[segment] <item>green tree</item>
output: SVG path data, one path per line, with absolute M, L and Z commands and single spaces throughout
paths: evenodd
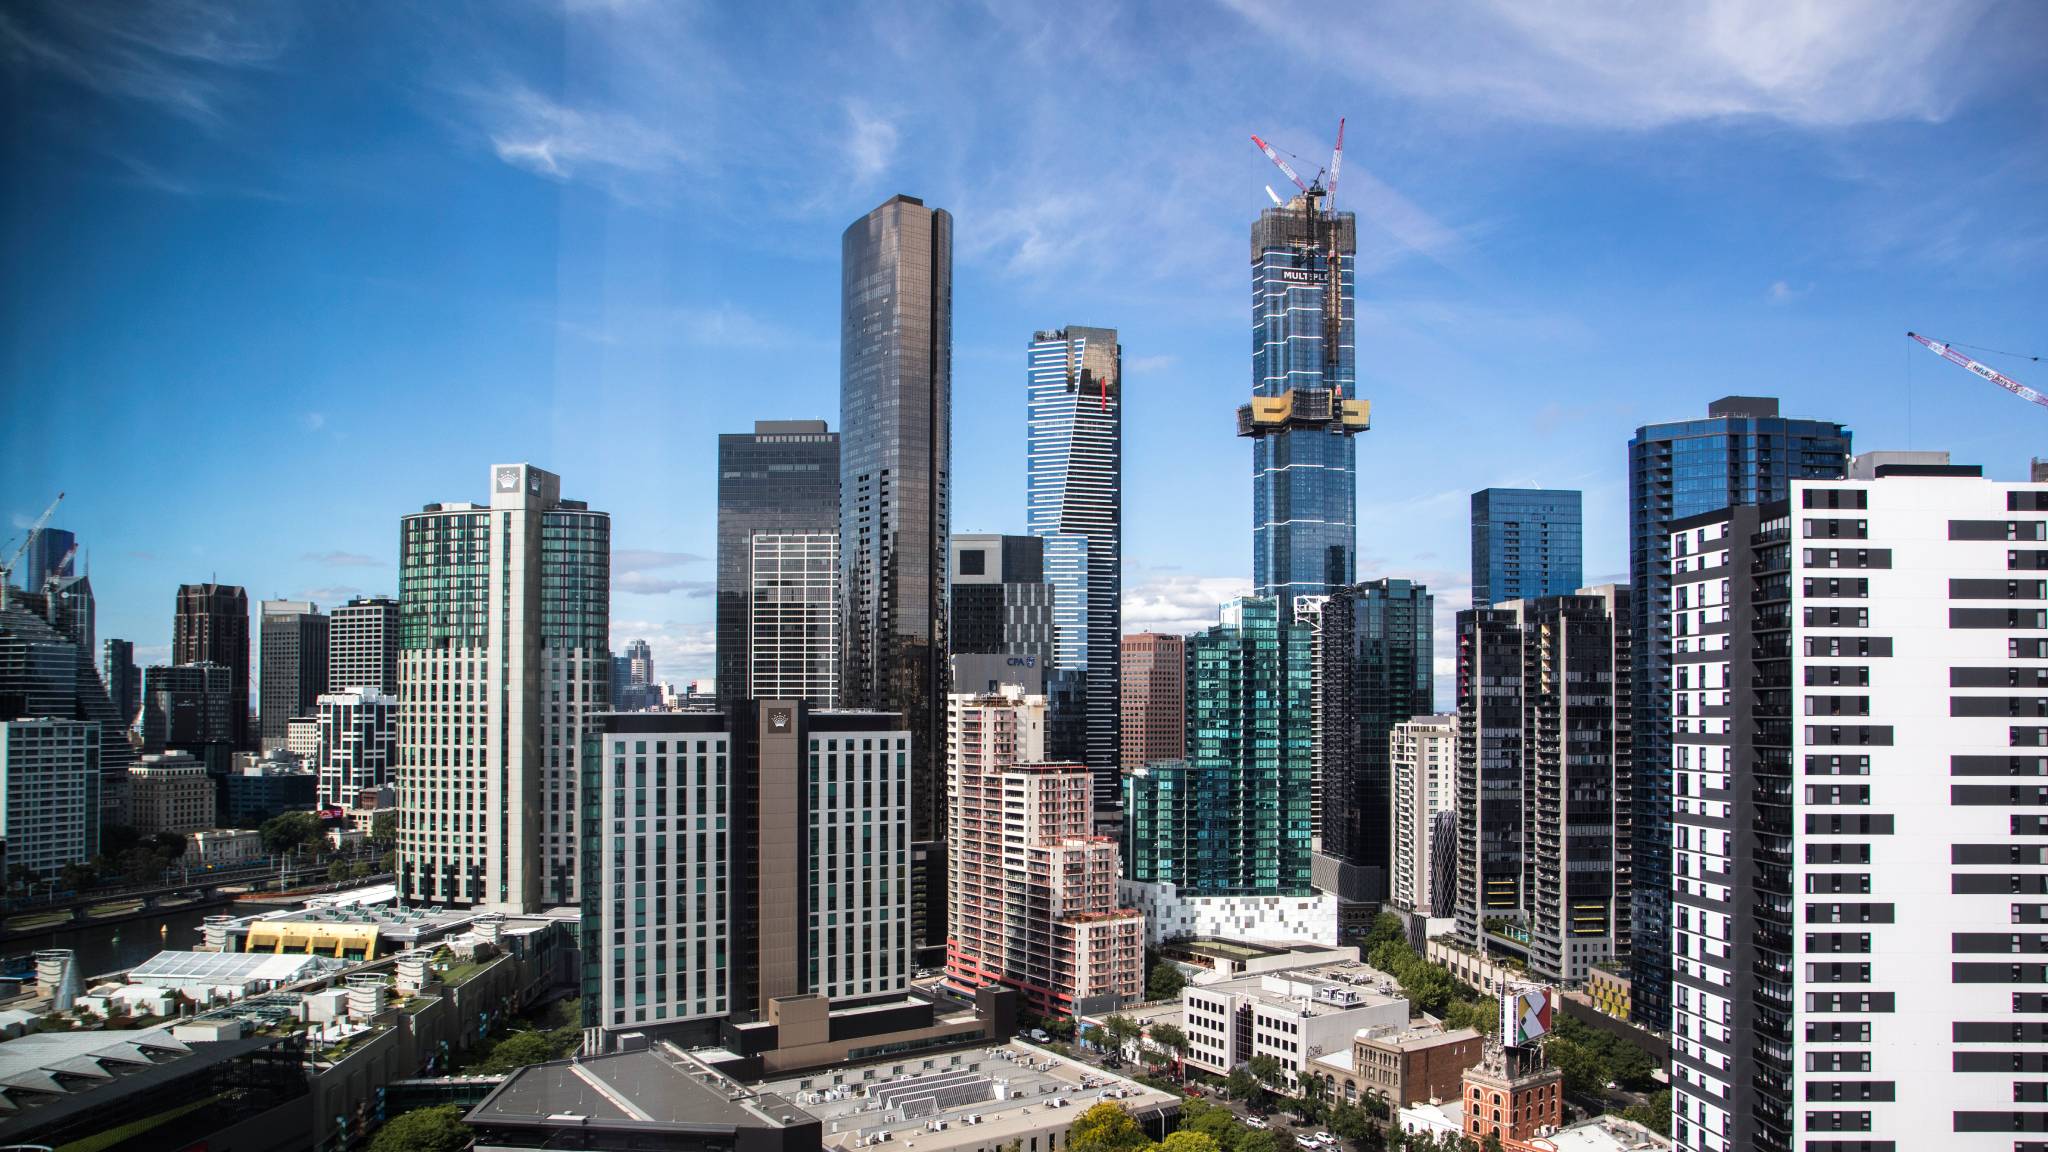
M 1205 1105 L 1191 1116 L 1189 1106 L 1198 1103 L 1199 1099 L 1192 1099 L 1184 1103 L 1180 1130 L 1200 1133 L 1210 1138 L 1222 1152 L 1243 1152 L 1243 1138 L 1250 1131 L 1239 1124 L 1233 1115 L 1226 1110 Z
M 521 1031 L 508 1036 L 493 1047 L 481 1070 L 485 1074 L 498 1074 L 510 1072 L 516 1069 L 558 1058 L 557 1047 L 546 1034 L 534 1031 Z
M 471 1145 L 471 1134 L 461 1121 L 461 1109 L 454 1104 L 413 1110 L 394 1117 L 378 1129 L 369 1146 L 369 1152 L 460 1152 Z
M 1381 944 L 1394 941 L 1406 943 L 1406 933 L 1399 917 L 1389 912 L 1383 912 L 1378 915 L 1369 931 L 1364 943 L 1365 952 L 1368 956 Z
M 1603 1094 L 1608 1075 L 1604 1062 L 1589 1048 L 1561 1036 L 1553 1036 L 1543 1047 L 1550 1064 L 1563 1072 L 1565 1092 L 1573 1095 L 1599 1097 Z
M 266 851 L 277 853 L 291 852 L 310 842 L 317 842 L 324 832 L 323 825 L 317 816 L 309 812 L 288 812 L 265 821 L 258 829 Z
M 1158 1152 L 1223 1152 L 1217 1140 L 1204 1133 L 1182 1129 L 1169 1135 L 1156 1146 Z
M 1258 1081 L 1245 1065 L 1238 1065 L 1231 1070 L 1226 1078 L 1226 1088 L 1232 1098 L 1251 1105 L 1261 1091 Z
M 1270 1131 L 1245 1129 L 1241 1128 L 1234 1152 L 1281 1152 L 1278 1142 Z
M 1184 1058 L 1191 1045 L 1185 1031 L 1176 1025 L 1163 1024 L 1153 1026 L 1147 1035 L 1153 1044 L 1173 1056 L 1175 1062 L 1176 1076 L 1184 1080 L 1185 1076 Z
M 330 881 L 339 883 L 347 880 L 349 876 L 349 867 L 343 860 L 337 859 L 330 864 L 327 875 Z
M 1260 1054 L 1252 1057 L 1245 1065 L 1247 1071 L 1260 1087 L 1258 1095 L 1258 1105 L 1262 1111 L 1271 1106 L 1267 1094 L 1279 1091 L 1285 1083 L 1285 1068 L 1276 1057 L 1266 1054 Z
M 1163 960 L 1155 963 L 1150 968 L 1147 985 L 1147 998 L 1155 1001 L 1176 999 L 1187 981 L 1175 964 Z
M 1067 1143 L 1069 1152 L 1133 1152 L 1148 1147 L 1151 1143 L 1137 1123 L 1124 1109 L 1114 1102 L 1104 1101 L 1091 1106 L 1078 1117 L 1072 1125 Z
M 380 847 L 387 847 L 395 843 L 397 824 L 397 814 L 393 811 L 383 811 L 373 814 L 371 831 L 369 839 L 374 844 Z
M 1369 1137 L 1376 1128 L 1363 1109 L 1339 1102 L 1331 1108 L 1328 1122 L 1330 1131 L 1341 1139 L 1353 1141 L 1362 1141 Z
M 1098 1024 L 1088 1024 L 1081 1029 L 1079 1037 L 1083 1043 L 1097 1049 L 1102 1049 L 1106 1047 L 1108 1042 L 1108 1033 Z
M 1659 1091 L 1649 1097 L 1646 1103 L 1631 1106 L 1623 1111 L 1624 1118 L 1644 1125 L 1660 1135 L 1669 1137 L 1671 1124 L 1671 1091 L 1667 1088 Z
M 1116 1051 L 1120 1054 L 1131 1041 L 1137 1038 L 1142 1029 L 1131 1017 L 1119 1013 L 1112 1014 L 1104 1019 L 1103 1024 Z
M 1502 1143 L 1497 1131 L 1491 1131 L 1486 1134 L 1481 1144 L 1482 1152 L 1503 1152 Z

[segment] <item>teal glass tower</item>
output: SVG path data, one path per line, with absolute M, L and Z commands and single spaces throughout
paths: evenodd
M 1311 642 L 1307 625 L 1283 622 L 1276 599 L 1248 596 L 1223 605 L 1222 623 L 1186 640 L 1187 759 L 1134 770 L 1125 777 L 1127 877 L 1138 883 L 1174 883 L 1184 896 L 1302 895 L 1311 892 L 1313 733 L 1311 718 Z

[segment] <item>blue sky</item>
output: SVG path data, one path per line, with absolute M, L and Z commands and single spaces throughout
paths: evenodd
M 1360 573 L 1428 580 L 1444 621 L 1468 599 L 1466 495 L 1487 484 L 1584 488 L 1588 578 L 1625 574 L 1624 443 L 1638 423 L 1690 416 L 1726 392 L 1777 394 L 1788 411 L 1849 422 L 1859 447 L 1945 448 L 2008 479 L 2048 448 L 2048 415 L 1910 345 L 1905 329 L 2026 354 L 2048 350 L 2048 8 L 2022 3 L 1676 3 L 1645 8 L 1593 3 L 769 5 L 598 3 L 228 5 L 180 3 L 0 6 L 0 384 L 0 511 L 19 529 L 60 487 L 70 493 L 57 519 L 89 548 L 103 636 L 133 637 L 146 659 L 165 655 L 175 585 L 214 576 L 262 597 L 394 592 L 397 517 L 427 501 L 484 498 L 489 463 L 531 459 L 615 519 L 614 644 L 645 635 L 666 677 L 709 674 L 715 437 L 761 418 L 836 417 L 838 233 L 891 193 L 911 193 L 955 213 L 955 529 L 1021 530 L 1025 345 L 1034 329 L 1081 323 L 1121 329 L 1127 368 L 1127 626 L 1192 629 L 1249 582 L 1249 447 L 1231 434 L 1249 379 L 1247 225 L 1279 178 L 1246 139 L 1254 131 L 1307 158 L 1326 156 L 1339 114 L 1350 117 L 1340 206 L 1360 213 L 1360 381 L 1376 412 L 1360 451 Z M 2048 364 L 1985 357 L 2047 390 Z

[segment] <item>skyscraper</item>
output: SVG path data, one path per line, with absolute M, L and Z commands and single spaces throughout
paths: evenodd
M 1447 916 L 1450 911 L 1456 864 L 1438 858 L 1437 829 L 1440 816 L 1449 816 L 1455 823 L 1458 716 L 1454 714 L 1420 715 L 1396 725 L 1389 738 L 1392 775 L 1392 861 L 1388 901 L 1395 907 L 1427 917 Z M 1451 884 L 1438 882 L 1445 871 L 1450 874 Z
M 232 669 L 220 664 L 203 662 L 195 664 L 152 666 L 145 671 L 141 728 L 144 751 L 152 753 L 174 750 L 189 752 L 206 764 L 216 776 L 225 775 L 231 767 L 234 750 L 233 737 L 234 682 Z
M 1568 594 L 1582 586 L 1582 494 L 1575 490 L 1487 488 L 1471 495 L 1471 573 L 1473 606 L 1482 607 L 1509 600 Z
M 1055 588 L 1056 666 L 1080 674 L 1080 704 L 1085 718 L 1083 760 L 1094 773 L 1094 803 L 1098 809 L 1112 809 L 1120 803 L 1121 517 L 1121 350 L 1115 330 L 1072 326 L 1034 334 L 1027 357 L 1027 531 L 1047 540 L 1048 575 Z
M 577 901 L 578 775 L 583 732 L 609 705 L 610 522 L 607 514 L 560 496 L 560 477 L 526 464 L 492 466 L 490 504 L 438 503 L 400 520 L 399 885 L 405 900 L 528 911 Z
M 748 699 L 802 699 L 821 709 L 835 708 L 838 696 L 840 607 L 838 593 L 838 532 L 756 532 L 751 536 L 752 553 L 747 615 L 749 634 L 746 686 Z
M 245 591 L 241 587 L 210 583 L 181 585 L 178 591 L 172 649 L 172 664 L 218 663 L 230 671 L 230 741 L 236 749 L 248 749 L 254 742 L 250 740 L 248 699 L 250 672 L 249 607 Z
M 1282 207 L 1264 210 L 1252 229 L 1253 311 L 1253 397 L 1237 414 L 1237 435 L 1253 439 L 1254 592 L 1277 600 L 1282 614 L 1291 616 L 1296 596 L 1325 593 L 1354 579 L 1356 535 L 1356 448 L 1352 436 L 1369 427 L 1369 404 L 1356 398 L 1353 340 L 1355 225 L 1353 213 L 1329 213 L 1319 187 Z
M 264 750 L 284 747 L 286 721 L 315 714 L 317 697 L 327 691 L 329 664 L 329 621 L 311 601 L 267 600 L 260 602 L 259 719 Z
M 126 727 L 133 724 L 140 707 L 141 695 L 141 671 L 134 661 L 134 647 L 132 641 L 110 638 L 103 642 L 102 679 L 115 713 L 123 720 L 122 731 L 109 735 L 120 735 L 125 739 Z
M 1590 967 L 1630 953 L 1632 840 L 1629 592 L 1610 584 L 1557 597 L 1513 601 L 1458 613 L 1458 889 L 1455 904 L 1458 938 L 1468 946 L 1513 951 L 1518 948 L 1487 925 L 1493 919 L 1515 922 L 1527 931 L 1520 958 L 1537 979 L 1566 983 L 1582 982 Z
M 749 613 L 755 532 L 838 533 L 840 525 L 841 436 L 828 431 L 824 420 L 757 421 L 751 433 L 722 434 L 719 438 L 716 653 L 716 686 L 721 707 L 748 698 L 751 627 Z
M 67 718 L 95 722 L 100 734 L 100 785 L 96 792 L 103 823 L 125 823 L 128 771 L 136 754 L 124 734 L 127 726 L 116 709 L 94 664 L 93 632 L 94 606 L 89 579 L 81 575 L 45 581 L 41 592 L 17 592 L 0 585 L 0 716 Z
M 323 694 L 317 699 L 318 747 L 312 767 L 318 774 L 318 800 L 323 804 L 354 808 L 361 790 L 391 785 L 398 756 L 397 723 L 398 705 L 397 698 L 365 688 Z
M 28 540 L 20 567 L 15 575 L 21 589 L 30 592 L 41 592 L 49 576 L 72 577 L 78 568 L 74 553 L 77 543 L 76 535 L 68 530 L 46 527 Z
M 847 707 L 899 713 L 910 734 L 911 835 L 918 848 L 917 945 L 933 958 L 944 942 L 944 700 L 947 693 L 946 570 L 949 522 L 952 218 L 900 194 L 848 227 L 842 239 L 840 547 L 843 607 L 841 701 Z
M 1780 417 L 1775 398 L 1730 396 L 1709 403 L 1707 418 L 1639 427 L 1630 444 L 1630 548 L 1634 649 L 1635 802 L 1636 806 L 1635 938 L 1642 943 L 1633 959 L 1631 1012 L 1638 1023 L 1661 1029 L 1667 1027 L 1671 1002 L 1669 986 L 1671 821 L 1672 817 L 1669 615 L 1671 604 L 1668 546 L 1670 521 L 1732 506 L 1784 499 L 1792 479 L 1842 477 L 1847 465 L 1852 433 L 1843 425 L 1828 421 Z
M 1186 755 L 1185 704 L 1185 640 L 1180 634 L 1136 633 L 1122 637 L 1122 742 L 1123 768 L 1136 768 L 1155 761 L 1183 759 Z
M 366 689 L 386 694 L 396 694 L 398 687 L 399 602 L 394 596 L 353 597 L 347 604 L 333 609 L 329 615 L 328 660 L 327 684 L 336 691 Z

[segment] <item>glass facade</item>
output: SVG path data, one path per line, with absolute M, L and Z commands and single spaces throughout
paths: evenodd
M 1079 677 L 1074 700 L 1082 712 L 1083 762 L 1093 770 L 1095 806 L 1112 807 L 1119 800 L 1121 588 L 1121 352 L 1116 330 L 1074 326 L 1035 334 L 1027 359 L 1027 530 L 1045 539 L 1046 578 L 1055 587 L 1055 667 Z
M 716 638 L 716 684 L 721 707 L 748 698 L 750 655 L 749 594 L 752 575 L 752 536 L 757 533 L 837 533 L 839 529 L 840 437 L 820 421 L 757 421 L 753 432 L 719 436 Z
M 1511 600 L 1570 594 L 1582 586 L 1582 493 L 1572 490 L 1489 488 L 1471 494 L 1471 570 L 1473 606 L 1484 607 Z
M 1316 201 L 1299 198 L 1284 208 L 1267 209 L 1253 228 L 1253 403 L 1239 412 L 1239 434 L 1253 438 L 1254 592 L 1274 598 L 1290 613 L 1295 596 L 1325 593 L 1354 579 L 1356 537 L 1356 448 L 1352 436 L 1365 427 L 1364 409 L 1355 396 L 1355 223 L 1351 213 L 1326 214 Z
M 1634 933 L 1638 942 L 1632 968 L 1632 1010 L 1638 1023 L 1661 1029 L 1669 1027 L 1671 805 L 1670 623 L 1671 597 L 1669 526 L 1672 521 L 1728 507 L 1786 499 L 1791 479 L 1843 477 L 1851 449 L 1851 430 L 1838 422 L 1780 417 L 1775 398 L 1728 397 L 1709 404 L 1708 418 L 1642 426 L 1630 442 L 1630 551 L 1632 591 L 1635 833 Z
M 181 585 L 178 591 L 171 662 L 175 664 L 214 662 L 232 669 L 231 741 L 236 749 L 248 748 L 248 690 L 250 666 L 249 605 L 245 590 L 240 587 L 210 584 Z

